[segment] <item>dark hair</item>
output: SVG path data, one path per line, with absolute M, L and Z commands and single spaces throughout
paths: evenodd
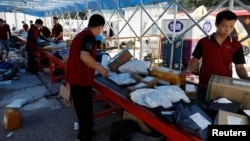
M 226 10 L 219 12 L 216 17 L 216 24 L 220 24 L 220 23 L 223 19 L 230 20 L 235 20 L 235 22 L 238 18 L 237 15 L 233 12 L 229 10 Z
M 36 19 L 35 24 L 41 24 L 42 26 L 43 22 L 41 19 L 40 19 Z
M 53 17 L 54 20 L 58 20 L 58 17 Z
M 0 18 L 0 21 L 3 22 L 4 22 L 4 20 Z
M 89 20 L 88 27 L 96 27 L 101 25 L 104 26 L 105 22 L 105 21 L 104 17 L 98 14 L 95 14 L 91 16 Z

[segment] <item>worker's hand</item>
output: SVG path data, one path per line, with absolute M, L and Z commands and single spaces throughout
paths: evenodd
M 109 70 L 103 67 L 101 67 L 101 69 L 99 71 L 100 74 L 104 77 L 108 76 L 109 72 Z
M 184 77 L 189 76 L 193 73 L 192 72 L 190 69 L 184 69 L 186 70 L 182 71 L 182 75 L 183 77 L 186 76 Z

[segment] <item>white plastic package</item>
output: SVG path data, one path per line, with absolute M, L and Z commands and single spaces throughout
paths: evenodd
M 168 99 L 167 97 L 164 97 L 164 94 L 158 90 L 149 88 L 141 88 L 143 89 L 138 89 L 129 94 L 132 101 L 140 105 L 150 108 L 155 108 L 161 106 L 165 108 L 168 108 L 172 106 L 172 104 Z
M 168 85 L 164 86 L 159 86 L 154 88 L 161 91 L 168 97 L 168 98 L 172 103 L 179 102 L 181 100 L 182 100 L 187 103 L 191 102 L 190 101 L 190 100 L 187 96 L 186 94 L 179 86 L 175 85 Z
M 131 79 L 131 74 L 129 73 L 121 73 L 119 74 L 115 74 L 108 76 L 108 79 L 112 80 L 114 82 L 118 85 L 125 85 L 132 84 L 136 83 L 136 80 L 132 78 Z
M 148 74 L 148 70 L 147 69 L 149 68 L 150 64 L 151 63 L 146 61 L 135 59 L 133 59 L 129 61 L 119 67 L 119 71 L 124 72 L 134 73 L 137 74 L 142 75 L 146 75 Z
M 110 56 L 106 55 L 108 54 L 103 54 L 102 56 L 102 60 L 100 64 L 100 65 L 109 70 L 108 64 L 109 64 L 111 60 Z M 99 71 L 97 70 L 95 70 L 95 75 L 99 74 Z
M 14 108 L 20 108 L 28 102 L 28 100 L 26 99 L 18 99 L 12 102 L 8 105 L 5 107 Z

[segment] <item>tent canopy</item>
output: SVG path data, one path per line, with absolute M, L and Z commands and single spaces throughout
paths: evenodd
M 50 16 L 59 14 L 70 13 L 81 11 L 92 10 L 99 10 L 114 9 L 127 7 L 139 5 L 149 4 L 153 4 L 162 2 L 166 2 L 168 0 L 0 0 L 0 12 L 19 12 L 35 16 L 43 17 L 46 16 Z

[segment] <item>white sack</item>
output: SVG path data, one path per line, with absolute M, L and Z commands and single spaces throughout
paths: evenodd
M 115 74 L 108 76 L 108 79 L 112 80 L 114 82 L 118 85 L 126 85 L 136 83 L 136 79 L 135 81 L 132 77 L 131 79 L 131 74 L 129 73 L 122 73 L 120 74 Z
M 169 85 L 165 86 L 160 86 L 154 88 L 158 90 L 159 90 L 165 94 L 172 103 L 179 102 L 181 100 L 185 101 L 183 102 L 189 103 L 190 101 L 190 99 L 188 98 L 186 94 L 179 86 L 175 85 Z
M 155 108 L 161 106 L 165 108 L 168 108 L 172 106 L 172 103 L 166 98 L 168 97 L 164 97 L 164 94 L 158 90 L 154 89 L 146 88 L 141 88 L 143 89 L 138 89 L 129 94 L 132 101 L 140 105 L 150 108 Z
M 149 68 L 150 64 L 150 62 L 140 60 L 136 59 L 131 59 L 133 60 L 130 60 L 124 64 L 119 67 L 119 71 L 124 72 L 126 72 L 133 73 L 141 75 L 148 75 L 148 71 L 147 69 Z
M 14 108 L 20 108 L 29 101 L 26 99 L 18 99 L 12 102 L 8 105 L 5 107 Z

